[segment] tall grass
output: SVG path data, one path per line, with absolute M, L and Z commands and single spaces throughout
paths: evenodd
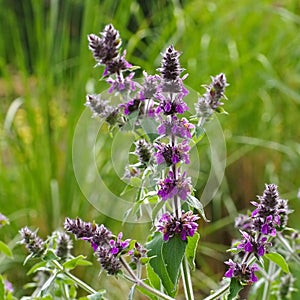
M 230 116 L 220 117 L 227 143 L 228 159 L 227 176 L 217 197 L 207 209 L 213 222 L 209 225 L 203 225 L 202 235 L 203 241 L 199 248 L 198 266 L 201 270 L 196 275 L 197 282 L 205 282 L 197 287 L 206 294 L 214 286 L 209 278 L 218 279 L 222 276 L 223 247 L 220 243 L 220 230 L 231 223 L 237 210 L 245 209 L 257 194 L 261 193 L 264 181 L 278 183 L 280 192 L 289 199 L 292 207 L 297 210 L 291 223 L 296 223 L 299 206 L 296 197 L 300 185 L 298 173 L 300 128 L 298 122 L 300 95 L 300 31 L 299 1 L 260 1 L 254 5 L 252 0 L 236 1 L 126 1 L 60 0 L 38 1 L 33 0 L 17 1 L 0 0 L 0 72 L 1 76 L 0 145 L 1 150 L 0 197 L 1 212 L 9 216 L 11 220 L 10 229 L 2 230 L 5 240 L 15 240 L 19 228 L 26 224 L 40 228 L 40 233 L 44 235 L 61 226 L 65 216 L 95 219 L 119 228 L 121 224 L 98 213 L 89 203 L 81 192 L 74 175 L 72 163 L 72 143 L 75 126 L 82 112 L 88 79 L 96 79 L 95 86 L 97 90 L 106 87 L 98 81 L 100 70 L 91 68 L 94 63 L 87 47 L 86 34 L 100 31 L 106 23 L 112 22 L 120 32 L 130 61 L 140 65 L 150 73 L 155 73 L 154 66 L 159 66 L 160 52 L 171 43 L 182 52 L 181 61 L 189 74 L 186 84 L 202 92 L 201 84 L 209 81 L 209 75 L 225 72 L 230 84 L 227 94 L 229 101 L 225 104 Z M 1 271 L 15 266 L 19 268 L 23 255 L 16 246 L 16 260 L 1 264 Z M 202 145 L 201 163 L 202 175 L 209 171 L 209 154 Z M 104 144 L 101 159 L 104 164 L 109 158 L 110 148 Z M 211 258 L 218 258 L 221 262 L 213 270 L 210 266 Z M 115 179 L 113 172 L 107 178 L 107 184 L 113 187 Z M 129 234 L 134 231 L 133 225 L 126 225 L 125 230 Z M 228 232 L 223 241 L 228 244 L 231 238 Z M 199 179 L 197 188 L 201 191 L 203 184 Z M 145 235 L 141 225 L 140 238 Z

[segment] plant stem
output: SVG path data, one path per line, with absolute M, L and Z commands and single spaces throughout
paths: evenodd
M 79 285 L 82 288 L 90 294 L 94 294 L 98 292 L 94 290 L 94 289 L 84 282 L 82 281 L 78 278 L 72 274 L 65 270 L 61 264 L 55 260 L 52 261 L 52 262 L 57 269 L 63 273 L 73 281 Z
M 127 263 L 122 256 L 121 258 L 120 256 L 120 260 L 122 264 L 128 273 L 131 277 L 131 278 L 124 277 L 126 278 L 132 282 L 133 282 L 138 286 L 142 287 L 150 292 L 154 295 L 166 300 L 175 300 L 175 299 L 161 292 L 146 284 L 140 279 L 138 278 Z
M 230 281 L 229 283 L 225 285 L 214 293 L 202 300 L 208 300 L 219 299 L 219 297 L 229 290 L 230 285 Z
M 187 259 L 188 258 L 184 257 L 182 262 L 181 265 L 182 278 L 184 290 L 184 293 L 187 300 L 194 300 L 193 289 L 190 272 Z
M 275 269 L 275 265 L 274 263 L 270 261 L 268 272 L 268 276 L 265 279 L 264 291 L 263 292 L 262 300 L 268 300 L 270 295 L 270 288 L 272 280 L 272 274 L 274 274 Z

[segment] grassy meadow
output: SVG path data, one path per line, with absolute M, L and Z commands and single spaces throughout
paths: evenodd
M 118 1 L 102 0 L 26 0 L 20 1 L 0 0 L 0 211 L 10 219 L 10 225 L 0 229 L 0 239 L 9 244 L 14 254 L 13 260 L 0 255 L 0 274 L 5 273 L 14 284 L 16 298 L 28 293 L 22 286 L 31 279 L 25 276 L 30 266 L 22 266 L 26 251 L 17 243 L 19 239 L 18 230 L 25 225 L 39 229 L 39 234 L 45 238 L 52 230 L 61 229 L 66 216 L 75 217 L 104 223 L 114 231 L 123 231 L 126 238 L 132 235 L 144 243 L 150 225 L 129 223 L 122 226 L 121 222 L 98 211 L 86 198 L 76 179 L 72 160 L 74 135 L 77 123 L 84 110 L 85 96 L 90 89 L 100 92 L 108 86 L 98 80 L 101 76 L 101 68 L 93 68 L 94 60 L 88 48 L 87 34 L 100 32 L 107 23 L 112 23 L 120 33 L 129 62 L 140 66 L 150 74 L 154 73 L 160 64 L 161 52 L 172 43 L 181 53 L 181 64 L 189 75 L 185 82 L 191 89 L 204 93 L 202 85 L 210 82 L 210 76 L 224 71 L 230 84 L 227 90 L 225 108 L 229 115 L 217 116 L 222 127 L 227 149 L 225 175 L 220 188 L 212 202 L 206 207 L 206 213 L 212 222 L 200 225 L 201 240 L 198 247 L 197 268 L 193 275 L 196 299 L 200 299 L 214 288 L 224 273 L 223 261 L 227 259 L 226 250 L 236 232 L 233 228 L 234 216 L 251 208 L 250 201 L 263 192 L 265 182 L 278 184 L 282 198 L 289 199 L 289 203 L 294 212 L 290 217 L 290 225 L 299 229 L 300 201 L 297 196 L 300 185 L 299 171 L 300 163 L 300 4 L 298 0 L 267 1 L 191 0 Z M 99 171 L 105 179 L 105 185 L 118 196 L 125 187 L 111 164 L 111 139 L 103 128 L 100 154 L 97 160 Z M 96 276 L 100 267 L 78 269 L 79 276 L 96 288 L 107 288 L 109 299 L 120 299 L 130 288 L 121 281 Z M 196 186 L 198 197 L 205 186 L 211 163 L 211 157 L 208 140 L 204 140 L 198 148 L 201 166 Z M 74 252 L 84 251 L 92 255 L 83 243 L 78 242 Z M 83 144 L 80 152 L 84 161 L 86 153 L 93 150 Z M 95 197 L 109 197 L 104 193 Z M 193 109 L 192 101 L 189 106 Z

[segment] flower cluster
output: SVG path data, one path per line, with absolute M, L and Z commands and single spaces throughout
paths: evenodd
M 182 240 L 186 240 L 188 236 L 192 237 L 195 233 L 199 225 L 195 222 L 200 218 L 196 215 L 193 215 L 193 211 L 184 212 L 183 210 L 181 217 L 178 218 L 177 216 L 173 215 L 168 212 L 163 214 L 159 221 L 159 223 L 157 226 L 157 231 L 163 232 L 163 238 L 166 242 L 175 235 L 179 235 Z
M 157 193 L 162 199 L 163 200 L 172 199 L 176 196 L 177 196 L 182 200 L 186 200 L 188 195 L 191 191 L 192 187 L 191 182 L 189 177 L 186 177 L 186 172 L 184 172 L 181 176 L 181 172 L 177 172 L 176 176 L 173 171 L 169 171 L 169 172 L 168 176 L 161 181 L 159 182 L 160 188 Z
M 222 73 L 214 77 L 212 77 L 212 81 L 210 85 L 204 85 L 206 91 L 203 96 L 199 98 L 197 103 L 195 105 L 196 113 L 199 120 L 199 125 L 203 125 L 204 122 L 212 115 L 214 111 L 218 111 L 220 106 L 224 105 L 221 101 L 222 97 L 226 99 L 224 92 L 227 85 L 225 74 Z
M 28 227 L 25 227 L 21 229 L 20 232 L 22 239 L 20 243 L 23 244 L 25 244 L 26 248 L 33 256 L 40 257 L 43 255 L 46 249 L 46 247 L 45 243 L 41 238 L 37 236 L 37 231 L 34 232 L 29 229 Z
M 69 235 L 63 232 L 58 232 L 57 234 L 56 245 L 56 249 L 55 254 L 59 257 L 60 257 L 62 261 L 66 260 L 69 256 L 70 258 L 70 252 L 73 247 L 72 240 L 71 240 Z
M 269 241 L 276 236 L 277 230 L 282 230 L 286 226 L 287 218 L 289 212 L 286 200 L 280 199 L 276 184 L 266 184 L 263 195 L 258 197 L 259 202 L 251 202 L 257 208 L 252 212 L 251 216 L 241 215 L 236 218 L 235 226 L 239 229 L 242 235 L 242 239 L 237 245 L 237 249 L 242 260 L 242 262 L 234 262 L 230 260 L 224 264 L 229 265 L 229 270 L 225 273 L 225 277 L 234 277 L 246 284 L 250 284 L 258 280 L 253 271 L 258 271 L 258 267 L 255 265 L 250 266 L 248 263 L 253 255 L 257 258 L 264 256 L 272 245 L 273 244 Z M 280 222 L 284 219 L 284 223 Z
M 102 76 L 105 76 L 117 73 L 119 75 L 121 71 L 126 70 L 132 66 L 127 62 L 125 58 L 126 52 L 121 55 L 119 49 L 122 42 L 119 36 L 119 32 L 114 28 L 112 24 L 108 24 L 100 34 L 100 36 L 93 34 L 88 35 L 89 48 L 92 52 L 94 57 L 98 64 L 105 65 L 105 70 Z
M 129 247 L 131 241 L 130 239 L 122 240 L 123 235 L 121 231 L 116 237 L 102 224 L 98 225 L 94 223 L 85 222 L 78 218 L 74 219 L 66 218 L 64 226 L 66 231 L 73 233 L 77 238 L 90 242 L 97 258 L 100 264 L 104 270 L 106 270 L 109 275 L 117 275 L 122 268 L 121 255 L 126 254 L 130 255 L 131 259 L 137 264 L 140 258 L 145 256 L 145 250 L 140 244 L 136 242 L 134 247 Z

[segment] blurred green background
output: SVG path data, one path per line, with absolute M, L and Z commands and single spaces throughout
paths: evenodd
M 53 230 L 61 228 L 66 216 L 103 222 L 114 231 L 123 231 L 127 238 L 133 233 L 143 243 L 149 231 L 149 225 L 127 224 L 121 228 L 121 223 L 101 214 L 86 200 L 77 183 L 72 164 L 72 141 L 76 124 L 84 109 L 87 82 L 92 82 L 99 93 L 106 85 L 97 81 L 101 75 L 101 69 L 93 68 L 94 60 L 87 46 L 87 34 L 100 32 L 107 23 L 112 23 L 119 31 L 130 62 L 153 74 L 159 66 L 162 51 L 171 43 L 182 53 L 181 64 L 190 74 L 184 83 L 203 94 L 201 85 L 210 81 L 210 76 L 224 71 L 230 84 L 226 93 L 229 100 L 224 106 L 229 115 L 219 117 L 227 144 L 227 162 L 226 175 L 215 198 L 205 209 L 212 222 L 208 224 L 201 223 L 200 232 L 202 239 L 198 247 L 197 270 L 193 275 L 196 299 L 200 299 L 216 286 L 224 271 L 223 261 L 227 258 L 225 251 L 235 233 L 232 224 L 237 212 L 250 208 L 249 202 L 262 193 L 265 183 L 276 183 L 283 198 L 289 199 L 291 208 L 296 210 L 290 218 L 290 225 L 300 228 L 298 221 L 300 205 L 297 195 L 300 184 L 299 172 L 300 158 L 300 128 L 299 124 L 300 102 L 300 4 L 298 0 L 265 1 L 241 0 L 237 1 L 165 0 L 146 1 L 74 0 L 0 0 L 0 147 L 1 151 L 0 170 L 0 212 L 10 217 L 11 225 L 1 229 L 0 238 L 9 244 L 14 253 L 14 259 L 10 260 L 0 256 L 0 273 L 4 272 L 13 283 L 18 297 L 25 293 L 21 286 L 30 279 L 25 276 L 29 266 L 22 267 L 22 262 L 26 253 L 18 243 L 18 230 L 26 225 L 39 229 L 40 236 L 46 237 Z M 127 284 L 115 280 L 97 276 L 99 268 L 78 270 L 79 276 L 96 288 L 107 287 L 109 299 L 123 299 L 124 292 L 129 290 Z M 106 176 L 106 184 L 117 193 L 122 191 L 122 186 L 115 187 L 116 174 L 110 164 L 110 144 L 108 136 L 98 162 Z M 196 188 L 199 196 L 204 186 L 210 167 L 210 154 L 208 142 L 204 141 L 199 147 L 201 170 Z M 78 242 L 75 251 L 88 251 L 84 244 Z

